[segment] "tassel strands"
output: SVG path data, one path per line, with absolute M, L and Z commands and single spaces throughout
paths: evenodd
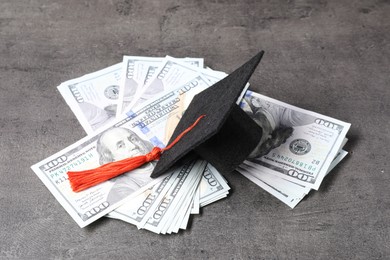
M 67 172 L 71 187 L 74 192 L 79 192 L 96 185 L 125 173 L 133 170 L 138 168 L 146 163 L 159 159 L 163 152 L 171 148 L 186 134 L 194 128 L 205 115 L 201 115 L 196 121 L 179 135 L 175 139 L 173 142 L 166 147 L 162 149 L 158 147 L 154 147 L 148 154 L 129 158 L 105 164 L 93 169 L 81 171 L 71 171 Z

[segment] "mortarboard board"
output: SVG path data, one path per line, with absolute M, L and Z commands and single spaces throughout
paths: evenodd
M 154 178 L 160 176 L 181 159 L 184 159 L 193 153 L 198 155 L 210 163 L 220 172 L 230 172 L 243 162 L 258 144 L 262 136 L 262 128 L 253 121 L 236 103 L 245 86 L 262 58 L 264 51 L 262 51 L 226 77 L 209 88 L 196 95 L 183 115 L 172 136 L 168 143 L 170 143 L 201 115 L 206 115 L 197 126 L 190 131 L 171 148 L 163 153 L 158 161 L 154 170 L 150 176 Z

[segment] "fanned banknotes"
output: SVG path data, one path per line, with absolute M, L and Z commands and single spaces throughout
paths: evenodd
M 262 126 L 264 133 L 262 142 L 251 155 L 237 170 L 249 179 L 273 195 L 292 208 L 298 204 L 311 189 L 318 189 L 324 177 L 346 156 L 347 152 L 341 149 L 347 141 L 346 136 L 351 124 L 339 120 L 293 106 L 248 90 L 241 104 L 242 109 Z
M 143 189 L 147 189 L 156 185 L 161 179 L 152 180 L 149 176 L 155 163 L 150 163 L 138 169 L 101 184 L 79 193 L 75 193 L 71 191 L 66 171 L 88 169 L 93 168 L 105 163 L 147 153 L 155 146 L 164 147 L 181 116 L 192 99 L 194 95 L 212 85 L 212 80 L 217 81 L 225 74 L 218 72 L 214 75 L 212 70 L 198 69 L 198 63 L 203 64 L 201 59 L 194 59 L 186 58 L 180 67 L 182 71 L 178 75 L 184 74 L 193 76 L 181 79 L 180 84 L 171 85 L 160 93 L 156 93 L 155 99 L 146 99 L 133 109 L 118 117 L 101 117 L 99 124 L 95 124 L 98 120 L 91 121 L 90 111 L 83 109 L 86 102 L 94 108 L 102 110 L 107 106 L 117 107 L 120 99 L 117 84 L 121 77 L 120 73 L 122 64 L 118 64 L 64 83 L 59 86 L 59 90 L 86 131 L 89 135 L 76 143 L 32 166 L 33 170 L 67 211 L 82 228 L 101 217 L 111 213 L 110 217 L 116 217 L 114 209 L 126 202 L 132 204 L 129 198 L 136 197 Z M 181 216 L 188 219 L 190 212 L 199 212 L 199 209 L 191 209 L 193 205 L 199 207 L 201 198 L 193 199 L 195 195 L 200 196 L 201 192 L 197 188 L 201 179 L 200 176 L 191 186 L 195 187 L 190 195 L 186 195 L 190 201 L 190 209 L 187 202 L 183 204 L 187 208 Z M 115 86 L 115 95 L 110 100 L 107 96 L 107 86 Z M 199 172 L 201 177 L 206 167 L 204 164 L 200 169 L 192 168 L 192 172 Z M 184 227 L 184 219 L 174 220 L 180 227 Z M 229 189 L 225 182 L 223 186 L 225 197 Z M 218 171 L 214 170 L 213 177 L 220 179 Z M 169 62 L 179 63 L 179 61 L 170 57 Z M 101 114 L 97 113 L 94 119 L 98 119 Z M 175 199 L 182 204 L 182 199 Z M 209 195 L 206 188 L 205 197 Z M 210 196 L 215 200 L 216 196 Z M 210 177 L 208 173 L 205 178 Z
M 149 177 L 155 165 L 154 161 L 140 168 L 78 193 L 71 191 L 67 171 L 90 169 L 106 163 L 147 153 L 155 146 L 165 147 L 181 117 L 195 95 L 227 76 L 224 72 L 216 71 L 204 67 L 203 58 L 189 58 L 124 56 L 122 62 L 101 70 L 65 82 L 58 86 L 59 91 L 88 135 L 74 144 L 32 166 L 33 170 L 80 227 L 84 227 L 103 216 L 119 219 L 155 233 L 170 234 L 186 228 L 191 214 L 199 214 L 200 208 L 226 197 L 230 188 L 226 180 L 212 165 L 201 159 L 196 159 L 175 167 L 155 180 Z M 236 102 L 263 128 L 264 136 L 251 156 L 236 170 L 293 209 L 312 189 L 318 189 L 325 175 L 346 156 L 347 152 L 342 149 L 346 141 L 346 134 L 350 126 L 348 123 L 295 107 L 247 90 Z
M 119 92 L 121 93 L 118 99 L 118 108 L 116 112 L 116 116 L 119 116 L 123 113 L 129 110 L 130 107 L 138 100 L 138 96 L 143 92 L 144 86 L 149 84 L 150 79 L 154 77 L 156 71 L 163 62 L 165 58 L 161 57 L 148 57 L 128 56 L 124 56 L 122 64 L 122 74 L 120 88 Z M 199 58 L 186 58 L 182 59 L 182 62 L 188 65 L 199 68 L 203 68 L 203 59 Z

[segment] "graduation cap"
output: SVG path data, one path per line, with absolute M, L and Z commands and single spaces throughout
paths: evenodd
M 147 154 L 108 163 L 93 169 L 81 171 L 69 171 L 68 176 L 72 190 L 78 192 L 137 168 L 146 163 L 158 159 L 160 159 L 150 177 L 154 178 L 160 176 L 180 160 L 189 160 L 194 154 L 201 157 L 210 163 L 220 172 L 230 172 L 243 162 L 259 143 L 262 136 L 262 128 L 258 125 L 236 104 L 237 100 L 265 52 L 261 51 L 251 59 L 225 78 L 195 96 L 176 127 L 168 146 L 163 149 L 156 147 Z
M 194 153 L 210 163 L 220 172 L 231 172 L 248 157 L 258 144 L 262 136 L 262 128 L 253 121 L 236 103 L 245 86 L 262 58 L 264 51 L 260 52 L 240 67 L 223 79 L 207 89 L 197 94 L 193 99 L 176 127 L 172 136 L 168 143 L 171 143 L 201 115 L 205 115 L 205 117 L 170 149 L 163 152 L 151 176 L 153 178 L 160 176 L 176 163 L 180 160 L 184 160 Z

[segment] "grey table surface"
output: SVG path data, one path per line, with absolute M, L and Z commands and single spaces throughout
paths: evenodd
M 236 1 L 232 0 L 196 1 L 66 0 L 0 0 L 0 141 L 0 259 L 7 259 L 211 259 L 390 259 L 389 126 L 390 102 L 390 2 L 386 0 L 370 1 Z M 120 221 L 104 218 L 85 228 L 80 229 L 33 172 L 30 166 L 84 137 L 85 133 L 55 87 L 62 82 L 98 70 L 121 61 L 123 55 L 203 57 L 209 67 L 229 73 L 262 48 L 266 53 L 258 70 L 251 78 L 252 89 L 271 97 L 352 123 L 346 148 L 350 154 L 324 181 L 318 191 L 310 193 L 293 211 L 238 173 L 224 174 L 233 190 L 228 198 L 203 208 L 201 214 L 192 218 L 189 229 L 176 235 L 157 235 Z

